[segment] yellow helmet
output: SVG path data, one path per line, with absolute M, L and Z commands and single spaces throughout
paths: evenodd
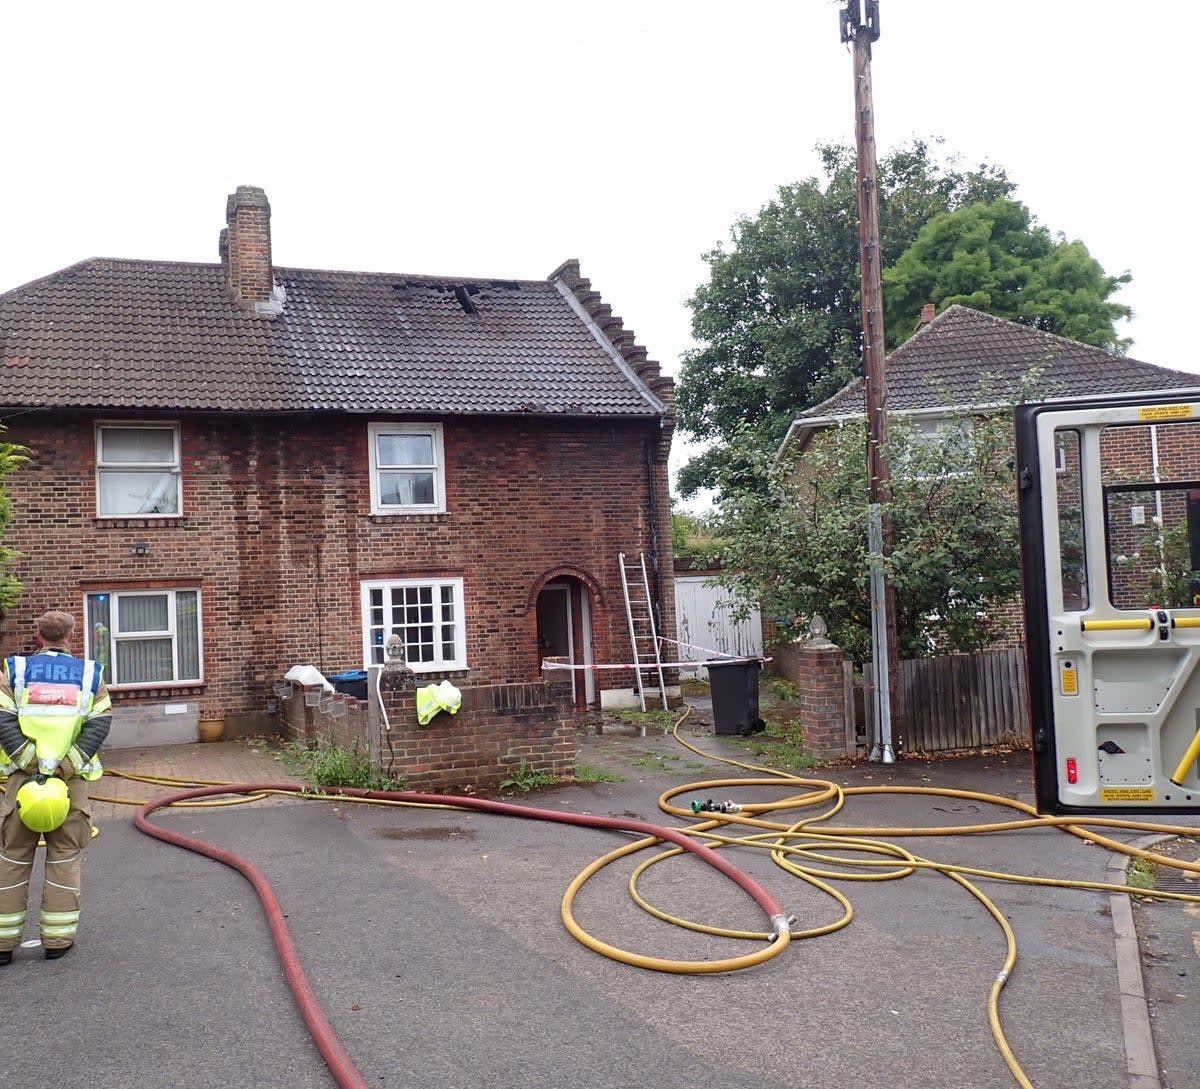
M 28 780 L 17 790 L 16 805 L 21 820 L 32 832 L 43 833 L 53 831 L 64 823 L 70 808 L 69 792 L 66 782 L 60 777 L 37 775 Z

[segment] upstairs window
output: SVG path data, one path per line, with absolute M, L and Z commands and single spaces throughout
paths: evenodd
M 202 680 L 200 637 L 199 591 L 195 589 L 95 592 L 86 596 L 86 655 L 103 664 L 106 683 L 113 685 L 131 685 L 197 683 Z
M 442 429 L 439 424 L 371 424 L 369 428 L 371 467 L 371 498 L 372 514 L 437 513 L 445 510 L 444 472 Z
M 97 510 L 99 517 L 139 517 L 178 516 L 182 511 L 179 426 L 175 424 L 100 423 L 96 431 Z

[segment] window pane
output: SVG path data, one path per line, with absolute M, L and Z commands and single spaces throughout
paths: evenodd
M 1086 563 L 1082 505 L 1082 486 L 1079 435 L 1075 430 L 1060 429 L 1056 432 L 1057 458 L 1061 460 L 1062 470 L 1057 476 L 1060 551 L 1060 569 L 1064 610 L 1081 611 L 1089 608 L 1089 590 Z
M 1155 487 L 1145 489 L 1109 488 L 1105 490 L 1106 535 L 1109 545 L 1109 565 L 1112 603 L 1120 608 L 1194 608 L 1200 605 L 1200 487 Z
M 121 640 L 117 642 L 117 676 L 122 684 L 168 682 L 174 680 L 172 642 L 170 638 L 141 640 Z
M 107 515 L 179 514 L 178 493 L 178 477 L 172 472 L 133 472 L 101 470 L 99 474 L 100 486 L 100 513 Z
M 112 682 L 111 643 L 110 599 L 108 594 L 92 594 L 87 596 L 87 622 L 89 637 L 88 654 L 104 667 L 105 681 Z
M 402 434 L 378 434 L 377 439 L 377 452 L 378 462 L 381 467 L 424 466 L 433 465 L 433 437 L 428 434 Z
M 165 428 L 127 428 L 103 427 L 100 432 L 101 460 L 106 463 L 131 464 L 174 464 L 175 458 L 174 430 Z
M 390 506 L 432 505 L 435 500 L 433 474 L 424 472 L 397 472 L 388 471 L 379 473 L 380 503 Z
M 176 626 L 178 642 L 178 680 L 196 680 L 200 678 L 200 653 L 199 638 L 198 593 L 194 591 L 178 591 L 175 596 L 176 600 Z
M 170 630 L 169 611 L 169 600 L 166 594 L 159 595 L 120 595 L 117 602 L 118 632 L 124 634 L 140 632 L 166 632 Z

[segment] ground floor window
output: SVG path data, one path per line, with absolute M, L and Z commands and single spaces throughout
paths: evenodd
M 202 680 L 200 637 L 199 591 L 195 589 L 137 590 L 88 593 L 86 597 L 86 654 L 103 664 L 106 683 L 110 685 L 132 685 L 198 682 Z
M 364 639 L 364 659 L 367 664 L 383 664 L 385 639 L 394 632 L 402 639 L 407 663 L 416 673 L 463 669 L 467 668 L 463 622 L 463 580 L 458 578 L 435 580 L 394 580 L 363 583 L 362 600 Z

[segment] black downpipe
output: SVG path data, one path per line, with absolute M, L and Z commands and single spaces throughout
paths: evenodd
M 659 536 L 657 520 L 658 516 L 658 507 L 656 495 L 655 452 L 657 443 L 648 438 L 644 443 L 646 462 L 650 521 L 650 542 L 651 568 L 653 573 L 654 591 L 652 606 L 654 611 L 655 631 L 662 632 L 662 618 L 661 599 L 662 579 L 660 569 L 660 555 Z

